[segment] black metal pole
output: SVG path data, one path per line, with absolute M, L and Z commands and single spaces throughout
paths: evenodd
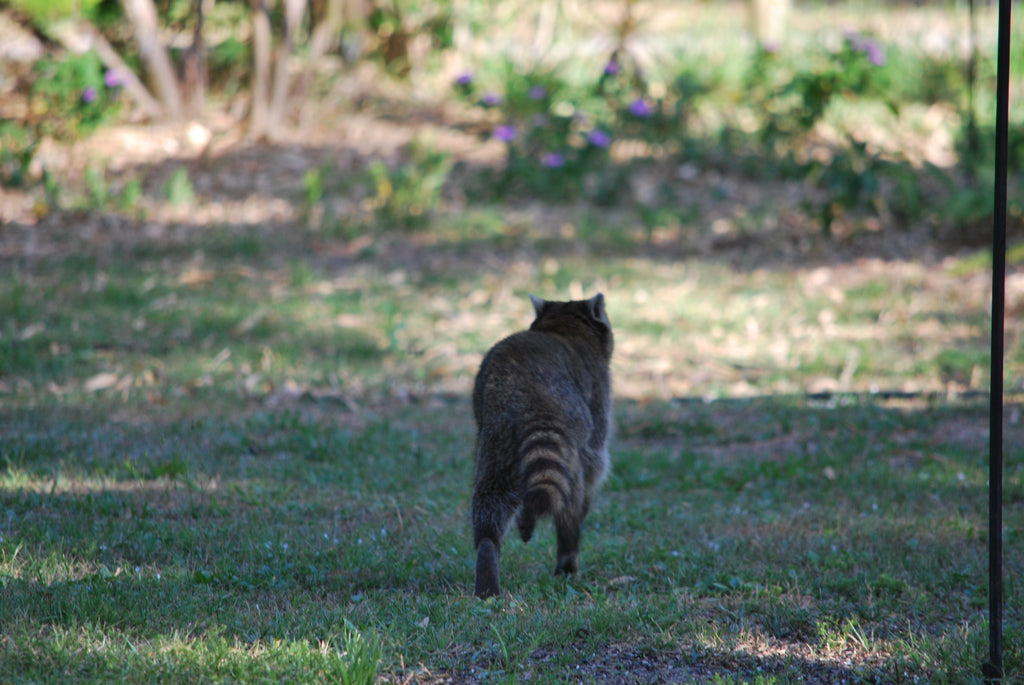
M 996 141 L 993 237 L 992 312 L 990 412 L 989 501 L 989 659 L 982 670 L 989 681 L 1001 680 L 1003 676 L 1002 643 L 1003 614 L 1002 521 L 1004 346 L 1005 276 L 1007 200 L 1007 169 L 1011 0 L 1000 0 L 998 21 Z

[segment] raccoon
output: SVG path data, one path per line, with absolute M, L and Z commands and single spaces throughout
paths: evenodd
M 499 594 L 499 551 L 511 519 L 516 516 L 520 536 L 525 543 L 531 539 L 538 517 L 553 516 L 557 539 L 556 575 L 577 572 L 581 525 L 609 468 L 608 443 L 611 431 L 611 398 L 610 361 L 613 349 L 613 336 L 602 293 L 588 300 L 555 303 L 530 296 L 536 316 L 529 330 L 518 332 L 500 341 L 487 353 L 476 376 L 473 394 L 473 410 L 477 427 L 474 488 L 471 507 L 476 551 L 475 594 L 482 599 Z

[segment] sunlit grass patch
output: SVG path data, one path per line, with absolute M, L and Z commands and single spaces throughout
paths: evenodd
M 374 683 L 378 675 L 380 654 L 376 636 L 367 637 L 350 627 L 332 630 L 330 635 L 314 643 L 304 640 L 245 641 L 224 636 L 222 626 L 199 639 L 185 632 L 150 638 L 114 630 L 104 625 L 89 623 L 75 629 L 23 631 L 11 636 L 5 654 L 7 664 L 18 667 L 23 677 L 44 679 L 58 677 L 81 682 L 124 679 L 176 680 L 181 678 L 203 680 L 227 680 L 245 682 L 279 682 L 283 679 L 316 680 L 368 685 Z

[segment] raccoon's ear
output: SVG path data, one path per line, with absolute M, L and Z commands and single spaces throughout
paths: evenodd
M 599 293 L 587 301 L 588 309 L 592 318 L 610 328 L 610 323 L 607 317 L 603 293 Z
M 535 313 L 538 317 L 540 315 L 543 308 L 546 303 L 544 299 L 538 298 L 531 293 L 529 296 L 535 311 Z

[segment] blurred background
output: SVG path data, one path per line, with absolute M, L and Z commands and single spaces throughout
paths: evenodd
M 618 393 L 638 399 L 847 392 L 963 394 L 987 389 L 996 14 L 991 2 L 722 2 L 471 0 L 12 0 L 0 5 L 0 395 L 17 404 L 107 395 L 159 404 L 213 390 L 232 401 L 328 396 L 352 404 L 467 391 L 482 351 L 498 337 L 529 323 L 528 292 L 555 300 L 605 291 L 620 340 L 616 361 Z M 1007 390 L 1020 391 L 1024 364 L 1019 315 L 1024 305 L 1021 229 L 1022 108 L 1011 108 Z M 1024 67 L 1018 38 L 1013 54 L 1011 101 L 1020 94 Z

